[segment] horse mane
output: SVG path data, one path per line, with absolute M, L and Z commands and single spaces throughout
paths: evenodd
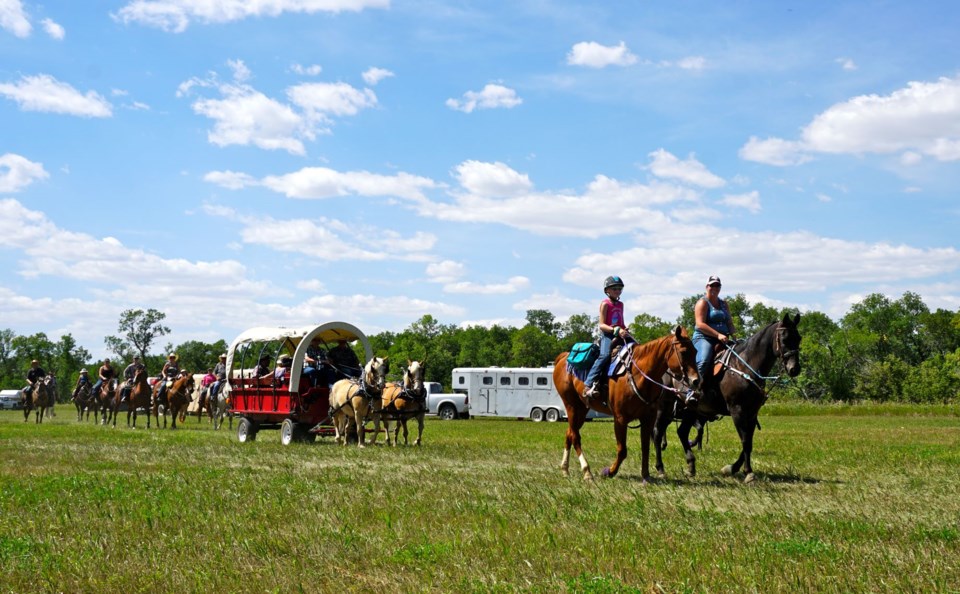
M 633 348 L 635 358 L 636 357 L 642 357 L 648 354 L 648 351 L 660 346 L 660 343 L 673 337 L 672 331 L 670 334 L 641 344 L 637 343 Z

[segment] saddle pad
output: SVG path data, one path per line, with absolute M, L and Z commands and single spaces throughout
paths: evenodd
M 631 342 L 619 349 L 612 359 L 608 371 L 609 378 L 616 378 L 626 373 L 630 366 L 632 350 L 636 344 Z

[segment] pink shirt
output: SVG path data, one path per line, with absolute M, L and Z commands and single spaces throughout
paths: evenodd
M 627 327 L 624 321 L 623 302 L 619 300 L 615 302 L 608 298 L 603 301 L 607 304 L 606 315 L 606 319 L 602 321 L 609 326 L 614 326 Z
M 217 380 L 216 376 L 212 374 L 207 374 L 202 378 L 201 385 L 205 387 L 211 384 Z

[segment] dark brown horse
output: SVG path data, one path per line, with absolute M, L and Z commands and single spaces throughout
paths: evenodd
M 88 421 L 92 412 L 96 424 L 99 411 L 99 401 L 92 394 L 92 387 L 88 382 L 83 384 L 72 398 L 77 410 L 77 418 L 78 422 L 83 421 L 84 412 L 86 412 L 86 418 Z
M 37 381 L 29 395 L 24 391 L 22 395 L 22 399 L 24 414 L 24 421 L 27 422 L 31 411 L 35 411 L 35 423 L 42 423 L 45 413 L 51 402 L 55 397 L 55 386 L 53 376 L 49 374 L 45 377 Z
M 629 368 L 622 376 L 610 379 L 605 403 L 596 398 L 591 400 L 590 409 L 613 415 L 615 436 L 617 443 L 617 455 L 613 464 L 602 471 L 603 476 L 614 477 L 627 455 L 627 431 L 629 423 L 639 420 L 641 431 L 642 465 L 641 475 L 645 483 L 649 478 L 649 450 L 658 403 L 665 390 L 654 378 L 661 378 L 668 369 L 686 381 L 693 390 L 699 385 L 694 346 L 682 327 L 678 325 L 670 335 L 639 345 L 634 345 L 629 355 Z M 570 449 L 572 444 L 578 456 L 585 481 L 593 479 L 592 475 L 582 450 L 580 430 L 586 419 L 588 408 L 581 398 L 584 383 L 566 367 L 567 352 L 560 354 L 555 360 L 553 376 L 555 386 L 566 407 L 568 422 L 563 456 L 560 469 L 568 475 Z
M 176 429 L 179 416 L 182 422 L 184 416 L 180 413 L 184 413 L 191 402 L 195 384 L 193 375 L 182 370 L 179 375 L 168 385 L 161 402 L 160 398 L 153 398 L 153 412 L 158 428 L 159 426 L 159 409 L 163 407 L 163 427 L 167 427 L 167 413 L 170 412 L 172 416 L 172 422 L 171 429 Z
M 132 427 L 136 430 L 136 425 L 138 410 L 141 408 L 148 410 L 147 419 L 147 427 L 149 430 L 151 421 L 149 412 L 151 404 L 151 389 L 147 380 L 147 371 L 141 367 L 135 371 L 133 383 L 127 404 L 127 426 L 131 427 L 131 414 L 133 422 Z M 121 402 L 122 394 L 123 390 L 117 390 L 114 399 L 112 408 L 113 414 L 113 426 L 116 427 L 116 422 Z
M 663 476 L 662 447 L 666 430 L 674 418 L 680 419 L 677 433 L 687 461 L 687 473 L 692 476 L 696 474 L 696 462 L 689 439 L 689 431 L 695 424 L 701 426 L 722 416 L 730 415 L 741 441 L 741 451 L 737 461 L 721 469 L 724 475 L 731 476 L 743 470 L 745 477 L 744 482 L 752 482 L 755 478 L 751 462 L 754 432 L 758 424 L 758 412 L 767 399 L 766 381 L 773 378 L 768 376 L 777 360 L 782 363 L 788 376 L 795 377 L 801 370 L 799 354 L 801 338 L 798 329 L 799 313 L 792 318 L 786 313 L 781 320 L 768 325 L 743 342 L 734 347 L 729 357 L 723 357 L 723 350 L 717 353 L 718 369 L 716 375 L 719 391 L 707 389 L 694 410 L 662 401 L 655 425 L 656 469 Z

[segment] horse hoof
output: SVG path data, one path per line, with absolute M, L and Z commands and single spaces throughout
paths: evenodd
M 604 467 L 601 472 L 601 476 L 605 478 L 610 478 L 612 475 L 609 467 Z
M 733 469 L 732 465 L 726 465 L 728 466 L 724 466 L 721 470 L 721 474 L 724 476 L 728 476 L 728 477 L 733 475 Z
M 657 478 L 660 479 L 665 479 L 666 477 L 666 473 L 663 471 L 657 471 Z
M 747 484 L 754 482 L 756 479 L 755 473 L 749 472 L 744 479 L 744 483 Z

